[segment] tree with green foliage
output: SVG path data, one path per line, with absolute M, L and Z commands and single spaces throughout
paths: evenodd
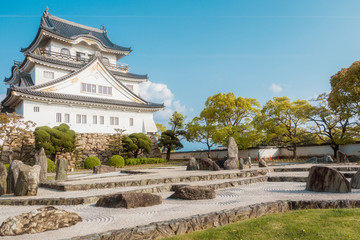
M 151 149 L 151 141 L 149 137 L 142 133 L 134 133 L 127 136 L 125 136 L 122 140 L 123 147 L 124 151 L 135 158 L 139 155 L 143 153 L 150 153 Z
M 274 97 L 273 99 L 268 101 L 264 106 L 261 112 L 261 121 L 257 122 L 258 126 L 261 125 L 261 129 L 264 131 L 267 141 L 270 142 L 276 141 L 280 146 L 287 146 L 288 150 L 293 151 L 293 157 L 295 160 L 297 156 L 296 153 L 297 145 L 299 145 L 303 136 L 306 132 L 305 129 L 305 125 L 307 122 L 307 115 L 312 106 L 305 100 L 299 100 L 291 102 L 289 98 L 285 97 Z
M 123 133 L 126 131 L 123 129 L 114 129 L 116 133 L 112 135 L 111 135 L 109 143 L 109 148 L 112 153 L 116 155 L 121 155 L 123 152 L 123 147 L 122 140 L 124 137 Z
M 359 118 L 360 114 L 360 61 L 356 61 L 348 68 L 344 68 L 339 71 L 331 77 L 330 81 L 331 87 L 331 91 L 328 97 L 329 107 L 334 111 L 346 118 L 348 114 L 353 115 L 351 116 Z
M 43 147 L 47 155 L 51 156 L 52 159 L 56 159 L 57 154 L 61 153 L 72 152 L 75 148 L 75 132 L 66 124 L 62 124 L 51 128 L 47 126 L 37 127 L 34 132 L 35 138 L 35 146 L 37 150 Z
M 23 118 L 15 113 L 9 114 L 5 113 L 0 115 L 0 137 L 3 141 L 3 145 L 6 143 L 8 146 L 9 156 L 8 160 L 11 165 L 12 160 L 13 148 L 14 143 L 17 141 L 21 143 L 21 150 L 23 149 L 23 145 L 27 142 L 28 138 L 28 134 L 30 133 L 30 129 L 35 126 L 35 123 L 31 121 L 24 121 Z
M 180 141 L 178 137 L 173 130 L 167 130 L 162 133 L 158 143 L 159 147 L 163 148 L 167 153 L 166 160 L 169 161 L 170 159 L 171 150 L 172 151 L 177 150 L 183 148 L 183 146 Z
M 211 147 L 215 146 L 214 137 L 217 133 L 217 127 L 213 122 L 209 121 L 205 118 L 195 117 L 192 121 L 187 124 L 186 125 L 186 132 L 185 137 L 187 141 L 192 142 L 198 142 L 206 144 L 208 151 L 207 153 L 209 158 L 210 158 Z
M 206 119 L 207 122 L 217 127 L 217 131 L 215 135 L 213 135 L 213 141 L 218 144 L 227 145 L 229 137 L 234 137 L 240 149 L 244 149 L 256 145 L 259 136 L 256 132 L 251 120 L 258 114 L 260 105 L 256 99 L 237 97 L 232 93 L 223 94 L 223 92 L 212 96 L 207 99 L 205 106 L 200 115 L 200 119 Z
M 166 131 L 166 126 L 164 126 L 164 125 L 160 123 L 156 123 L 157 133 L 156 131 L 155 136 L 158 140 L 160 137 L 162 132 Z
M 339 145 L 353 143 L 359 136 L 357 129 L 358 124 L 352 116 L 351 113 L 346 111 L 346 109 L 342 109 L 338 107 L 334 109 L 330 108 L 328 102 L 329 97 L 327 93 L 323 93 L 318 96 L 315 101 L 316 101 L 317 105 L 310 109 L 308 116 L 309 120 L 315 124 L 310 128 L 314 134 L 316 134 L 321 141 L 325 143 L 329 143 L 334 152 L 334 157 L 336 157 L 339 149 Z
M 184 133 L 183 130 L 184 126 L 184 122 L 186 117 L 180 113 L 179 114 L 176 110 L 172 115 L 170 119 L 169 123 L 171 126 L 172 127 L 171 130 L 178 135 L 182 135 Z

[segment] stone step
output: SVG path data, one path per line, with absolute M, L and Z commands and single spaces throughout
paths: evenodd
M 306 171 L 308 172 L 310 170 L 311 166 L 307 167 L 282 167 L 284 168 L 278 167 L 274 167 L 273 170 L 275 172 L 302 172 Z M 339 171 L 355 171 L 355 172 L 359 170 L 360 168 L 360 166 L 344 166 L 332 165 L 328 164 L 325 166 L 331 167 Z M 319 165 L 321 165 L 320 163 Z M 315 164 L 314 166 L 316 166 Z

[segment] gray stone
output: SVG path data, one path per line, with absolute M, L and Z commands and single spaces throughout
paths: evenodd
M 360 170 L 358 170 L 355 175 L 352 176 L 354 177 L 352 177 L 350 182 L 351 188 L 356 189 L 360 189 Z
M 224 169 L 227 170 L 239 169 L 239 160 L 236 158 L 228 158 L 224 163 Z
M 222 159 L 219 159 L 215 161 L 217 165 L 221 168 L 224 168 L 224 164 L 227 159 L 226 157 Z
M 239 169 L 244 170 L 242 169 L 247 169 L 251 168 L 251 162 L 249 162 L 247 158 L 245 161 L 241 158 L 239 160 Z
M 324 163 L 333 163 L 334 161 L 330 155 L 327 155 L 323 157 L 324 161 Z
M 187 166 L 187 170 L 199 170 L 199 165 L 194 157 L 191 157 Z
M 251 168 L 251 165 L 252 161 L 250 156 L 247 156 L 249 157 L 245 159 L 244 162 L 245 165 L 248 165 L 248 168 Z
M 108 196 L 103 197 L 98 200 L 96 204 L 97 207 L 118 208 L 132 208 L 145 207 L 149 206 L 158 205 L 162 203 L 162 197 L 154 194 L 146 193 L 139 193 L 131 192 L 129 193 L 125 193 Z
M 67 175 L 68 161 L 64 159 L 58 159 L 56 163 L 56 175 L 55 180 L 65 180 L 67 179 Z
M 93 169 L 93 173 L 95 174 L 99 174 L 103 173 L 114 172 L 118 170 L 116 169 L 118 168 L 109 166 L 103 165 L 99 166 L 95 166 Z
M 232 158 L 238 159 L 238 147 L 233 137 L 230 137 L 228 141 L 228 148 L 227 146 L 228 153 L 227 158 L 230 159 L 234 159 Z
M 312 157 L 305 162 L 307 163 L 318 163 L 318 158 L 314 156 Z
M 39 165 L 41 167 L 40 174 L 40 182 L 43 182 L 47 180 L 47 159 L 44 148 L 43 147 L 35 154 L 34 159 L 34 165 Z
M 310 170 L 306 185 L 306 190 L 318 192 L 329 192 L 342 193 L 351 192 L 350 184 L 348 180 L 346 179 L 344 175 L 335 169 L 330 167 L 320 166 L 313 166 Z
M 340 150 L 338 150 L 337 153 L 337 162 L 342 163 L 349 163 L 349 161 L 345 153 Z
M 200 171 L 201 170 L 206 170 L 215 171 L 219 171 L 220 169 L 220 168 L 214 161 L 209 158 L 205 159 L 202 159 L 198 161 Z
M 55 230 L 60 228 L 67 227 L 74 225 L 77 223 L 82 221 L 82 219 L 77 213 L 69 212 L 49 206 L 37 209 L 30 212 L 26 213 L 6 219 L 2 224 L 0 228 L 0 236 L 12 236 L 19 235 L 27 233 L 37 233 L 44 232 L 50 230 Z
M 19 175 L 15 185 L 14 194 L 16 196 L 36 196 L 37 194 L 39 182 L 39 177 L 41 168 L 39 165 L 35 165 L 32 167 L 28 165 L 24 164 L 20 166 L 19 171 Z
M 170 196 L 170 198 L 182 199 L 187 200 L 195 200 L 208 199 L 212 199 L 216 197 L 216 195 L 215 190 L 209 187 L 201 186 L 184 186 L 177 189 L 176 189 L 175 193 Z
M 259 161 L 259 167 L 268 167 L 268 166 L 265 160 L 261 159 Z
M 15 186 L 19 175 L 19 169 L 22 164 L 23 166 L 23 162 L 18 160 L 13 160 L 11 164 L 10 163 L 9 172 L 7 178 L 7 194 L 13 193 L 14 191 Z
M 5 166 L 4 165 L 0 163 L 0 196 L 6 194 L 7 188 L 7 170 Z

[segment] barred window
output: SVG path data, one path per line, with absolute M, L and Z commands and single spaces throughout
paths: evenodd
M 81 116 L 82 115 L 78 114 L 76 116 L 76 123 L 81 124 Z
M 39 112 L 39 107 L 38 106 L 34 106 L 34 112 Z
M 103 126 L 104 122 L 104 116 L 100 116 L 100 124 L 102 124 Z
M 134 119 L 132 118 L 130 118 L 130 126 L 133 126 L 134 124 Z
M 43 71 L 43 77 L 46 78 L 50 79 L 54 79 L 54 72 L 48 71 Z
M 61 122 L 61 113 L 56 113 L 56 122 Z
M 95 115 L 93 115 L 93 124 L 97 124 L 97 116 Z
M 65 123 L 70 123 L 70 114 L 66 114 L 68 113 L 64 114 L 64 117 Z

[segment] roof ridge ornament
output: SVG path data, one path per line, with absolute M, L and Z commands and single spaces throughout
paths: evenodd
M 106 28 L 104 24 L 101 25 L 101 30 L 104 30 L 102 31 L 107 32 Z
M 101 51 L 96 51 L 95 53 L 95 57 L 99 57 L 100 58 L 102 56 L 100 52 Z
M 47 16 L 49 11 L 49 7 L 47 5 L 44 12 L 45 17 L 46 16 Z

